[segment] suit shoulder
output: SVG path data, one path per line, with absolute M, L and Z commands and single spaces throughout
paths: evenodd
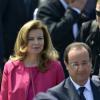
M 100 80 L 92 79 L 92 81 L 95 86 L 100 88 Z
M 82 26 L 85 26 L 83 27 L 88 26 L 94 21 L 92 19 L 91 21 L 87 21 L 82 23 Z
M 55 86 L 47 90 L 49 91 L 46 92 L 58 92 L 62 91 L 62 88 L 63 90 L 65 80 L 62 81 L 62 82 Z

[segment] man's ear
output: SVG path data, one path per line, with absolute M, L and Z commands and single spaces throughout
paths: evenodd
M 91 69 L 91 74 L 95 73 L 94 72 L 94 69 L 92 63 L 90 63 Z
M 92 59 L 90 62 L 90 67 L 93 69 Z
M 93 63 L 90 63 L 91 69 L 93 67 L 92 64 Z
M 92 64 L 92 60 L 90 63 L 91 70 L 91 74 L 95 73 L 94 72 L 94 69 Z
M 94 72 L 93 66 L 91 69 L 91 74 L 95 73 Z

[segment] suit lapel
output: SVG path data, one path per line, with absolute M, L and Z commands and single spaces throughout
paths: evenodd
M 68 77 L 65 81 L 64 85 L 64 89 L 63 89 L 66 96 L 66 92 L 67 92 L 68 96 L 67 95 L 68 100 L 80 100 L 79 97 L 78 93 L 73 84 L 69 78 Z M 100 94 L 99 96 L 100 92 L 100 84 L 94 84 L 93 81 L 90 80 L 91 90 L 92 88 L 93 96 L 94 100 L 100 100 Z
M 75 88 L 72 82 L 71 82 L 71 80 L 68 78 L 68 79 L 67 78 L 65 82 L 64 88 L 67 88 L 65 89 L 68 93 L 69 94 L 69 97 L 70 99 L 69 100 L 79 100 L 79 96 L 77 90 Z M 67 89 L 67 90 L 66 89 Z
M 94 100 L 100 100 L 100 83 L 97 87 L 91 80 L 90 83 L 92 88 L 93 96 Z
M 90 32 L 91 31 L 92 32 L 96 32 L 97 28 L 98 28 L 98 24 L 97 23 L 96 20 L 92 21 L 91 28 Z

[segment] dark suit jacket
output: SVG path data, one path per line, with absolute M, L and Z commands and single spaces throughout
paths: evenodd
M 55 48 L 57 49 L 60 54 L 61 60 L 63 63 L 63 52 L 66 46 L 74 41 L 77 41 L 74 39 L 73 32 L 73 28 L 72 28 L 74 23 L 77 23 L 80 31 L 81 23 L 83 21 L 81 15 L 80 15 L 75 11 L 70 8 L 66 9 L 68 10 L 66 12 L 65 9 L 59 0 L 49 0 L 49 2 L 46 2 L 45 5 L 40 6 L 37 13 L 37 19 L 40 19 L 41 20 L 46 24 L 51 35 L 52 41 Z M 65 69 L 66 71 L 66 68 Z
M 32 19 L 33 19 L 33 12 L 36 7 L 37 7 L 38 1 L 39 0 L 31 0 L 29 13 L 26 12 L 26 8 L 25 5 L 24 0 L 0 0 L 0 8 L 1 6 L 0 11 L 0 57 L 1 55 L 5 56 L 3 55 L 5 52 L 5 55 L 8 59 L 9 53 L 10 55 L 13 48 L 14 43 L 16 39 L 17 34 L 22 25 L 28 21 Z M 3 47 L 4 45 L 4 49 Z
M 96 18 L 96 16 L 94 15 L 96 15 L 95 11 L 96 5 L 97 0 L 87 0 L 87 2 L 83 10 L 83 11 L 87 18 L 87 20 L 92 20 Z
M 72 27 L 75 22 L 80 24 L 81 22 L 80 17 L 78 13 L 71 9 L 68 9 L 66 12 L 63 6 L 59 0 L 52 0 L 48 2 L 46 2 L 48 3 L 39 7 L 37 15 L 37 19 L 39 19 L 43 21 L 48 27 L 50 34 L 51 32 L 51 38 L 52 36 L 53 43 L 57 50 L 60 51 L 64 50 L 64 49 L 66 46 L 67 45 L 72 42 L 74 41 L 74 39 L 72 31 Z
M 42 93 L 38 94 L 34 100 L 80 100 L 79 97 L 78 93 L 75 88 L 73 84 L 69 78 L 65 80 L 58 85 L 48 90 L 47 93 Z M 97 94 L 100 94 L 100 84 L 97 83 L 93 81 L 90 81 L 93 94 L 93 96 L 94 100 L 99 100 L 100 99 L 100 95 Z
M 80 39 L 81 41 L 86 43 L 90 46 L 92 50 L 93 58 L 94 72 L 95 73 L 92 73 L 97 75 L 99 73 L 100 59 L 100 28 L 99 30 L 98 25 L 96 21 L 97 20 L 91 20 L 93 21 L 89 21 L 82 24 L 81 34 L 80 35 Z

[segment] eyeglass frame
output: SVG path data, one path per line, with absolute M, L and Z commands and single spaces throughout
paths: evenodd
M 91 63 L 90 60 L 86 60 L 88 61 L 84 61 L 80 63 L 72 62 L 70 63 L 69 61 L 69 66 L 70 66 L 75 69 L 76 69 L 80 66 L 84 66 L 82 67 L 87 66 Z

